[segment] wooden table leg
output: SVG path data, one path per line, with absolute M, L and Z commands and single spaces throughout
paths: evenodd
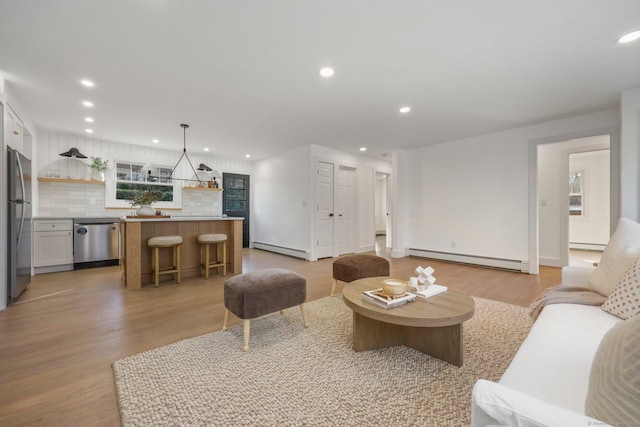
M 463 331 L 462 324 L 442 327 L 425 328 L 396 325 L 375 320 L 353 312 L 353 348 L 356 352 L 402 345 L 407 346 L 457 366 L 463 366 Z

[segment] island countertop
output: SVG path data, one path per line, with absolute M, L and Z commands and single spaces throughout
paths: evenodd
M 185 221 L 224 221 L 243 220 L 243 217 L 231 217 L 209 216 L 183 216 L 161 217 L 156 218 L 148 217 L 128 217 L 126 216 L 121 218 L 121 222 L 162 222 Z
M 199 276 L 201 272 L 200 263 L 200 252 L 201 248 L 198 242 L 198 236 L 202 234 L 227 234 L 227 274 L 237 274 L 242 273 L 242 218 L 233 217 L 192 216 L 166 218 L 134 218 L 121 218 L 122 224 L 120 230 L 122 241 L 122 262 L 125 285 L 128 289 L 139 289 L 144 284 L 152 283 L 151 253 L 147 245 L 149 239 L 156 236 L 177 235 L 182 237 L 183 242 L 180 259 L 182 278 Z M 171 251 L 161 251 L 160 258 L 161 266 L 171 265 Z

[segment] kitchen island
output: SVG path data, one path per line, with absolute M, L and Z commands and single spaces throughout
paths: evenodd
M 121 248 L 122 268 L 125 287 L 129 289 L 140 289 L 143 284 L 151 284 L 153 279 L 151 267 L 151 252 L 147 245 L 149 239 L 156 236 L 173 235 L 181 236 L 183 240 L 180 259 L 181 263 L 181 279 L 200 275 L 200 247 L 197 240 L 199 234 L 220 233 L 227 235 L 227 275 L 242 273 L 242 218 L 212 217 L 173 217 L 169 218 L 135 217 L 127 217 L 122 219 L 121 234 L 122 241 Z M 171 264 L 171 250 L 161 251 L 160 262 L 162 266 Z

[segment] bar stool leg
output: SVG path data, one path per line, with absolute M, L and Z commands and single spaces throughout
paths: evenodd
M 223 258 L 222 256 L 223 264 L 223 276 L 227 277 L 226 276 L 227 269 L 226 264 L 226 251 L 227 243 L 225 240 L 223 243 Z
M 159 261 L 159 249 L 160 248 L 156 247 L 153 249 L 154 267 L 154 285 L 155 287 L 159 287 L 160 264 Z
M 177 254 L 176 259 L 175 267 L 177 270 L 177 283 L 180 284 L 181 280 L 181 255 L 180 257 L 181 251 L 181 245 L 178 245 L 176 249 Z
M 205 273 L 205 278 L 208 279 L 209 277 L 210 254 L 210 244 L 206 242 L 205 253 L 205 261 L 204 265 Z

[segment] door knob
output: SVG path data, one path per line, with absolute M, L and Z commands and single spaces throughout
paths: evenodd
M 333 213 L 329 213 L 329 217 L 333 217 L 335 215 Z

